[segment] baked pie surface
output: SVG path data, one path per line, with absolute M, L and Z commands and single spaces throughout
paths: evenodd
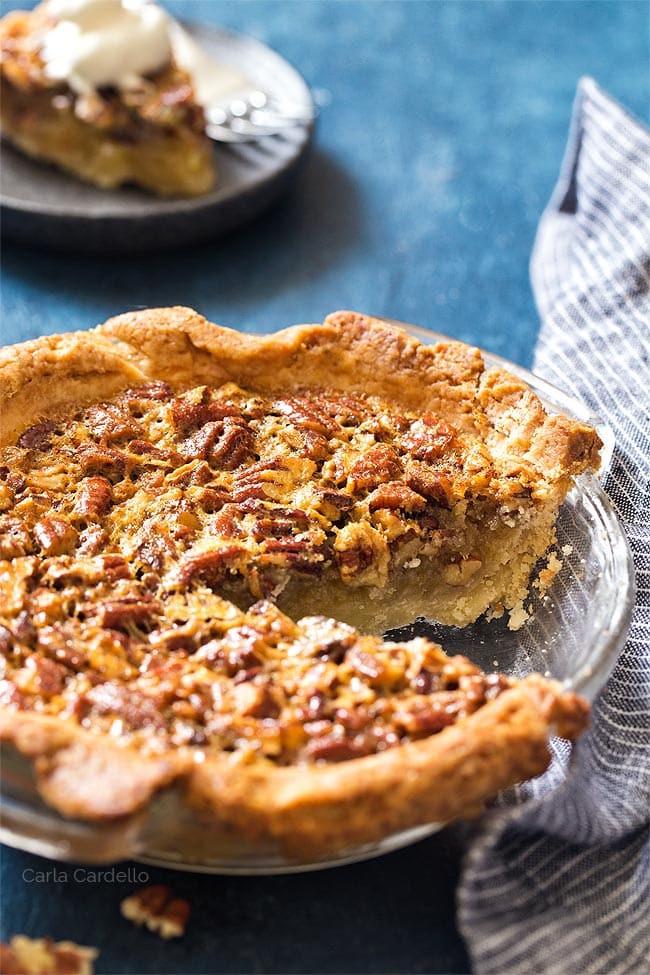
M 0 120 L 3 135 L 29 156 L 53 163 L 83 180 L 109 190 L 131 182 L 159 195 L 197 196 L 209 192 L 215 184 L 214 152 L 205 132 L 204 110 L 196 102 L 189 73 L 172 62 L 130 91 L 107 87 L 90 94 L 78 95 L 66 84 L 46 77 L 37 39 L 55 22 L 44 4 L 29 12 L 13 11 L 0 20 Z
M 333 314 L 321 326 L 299 326 L 264 338 L 219 329 L 187 309 L 162 309 L 118 317 L 88 333 L 48 337 L 3 351 L 0 547 L 1 641 L 6 663 L 0 731 L 33 758 L 45 799 L 66 814 L 99 819 L 132 812 L 168 782 L 182 783 L 190 802 L 247 836 L 275 836 L 295 855 L 305 856 L 374 840 L 399 828 L 468 813 L 500 788 L 544 770 L 551 729 L 573 739 L 586 721 L 586 704 L 550 681 L 489 675 L 423 639 L 393 645 L 329 618 L 340 608 L 351 622 L 369 620 L 383 601 L 410 612 L 409 591 L 423 585 L 441 590 L 433 609 L 457 623 L 520 601 L 532 564 L 551 543 L 555 514 L 575 474 L 597 462 L 598 439 L 591 427 L 548 415 L 525 384 L 500 370 L 484 370 L 479 351 L 454 342 L 425 347 L 403 332 L 353 312 Z M 514 568 L 502 571 L 508 545 Z

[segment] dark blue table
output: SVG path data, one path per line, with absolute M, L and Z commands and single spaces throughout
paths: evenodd
M 588 73 L 639 116 L 648 114 L 648 8 L 646 2 L 379 2 L 195 0 L 168 4 L 176 16 L 228 26 L 252 34 L 278 50 L 302 72 L 323 105 L 313 154 L 290 196 L 252 225 L 213 245 L 125 262 L 75 258 L 4 245 L 1 333 L 5 343 L 97 323 L 117 311 L 177 302 L 192 305 L 214 321 L 244 330 L 266 331 L 297 322 L 318 320 L 342 306 L 414 322 L 479 345 L 529 365 L 538 326 L 528 279 L 528 261 L 537 222 L 558 174 L 577 79 Z M 278 878 L 238 878 L 173 875 L 145 867 L 151 882 L 168 881 L 195 905 L 189 936 L 169 946 L 119 920 L 118 902 L 135 884 L 59 866 L 58 874 L 34 881 L 53 864 L 5 848 L 2 859 L 2 932 L 71 938 L 100 947 L 98 973 L 344 972 L 466 973 L 470 966 L 454 924 L 454 897 L 465 830 L 454 826 L 411 848 L 376 861 L 322 873 Z

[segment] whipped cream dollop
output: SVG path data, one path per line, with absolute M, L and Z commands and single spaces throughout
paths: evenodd
M 43 34 L 40 51 L 47 78 L 67 83 L 77 94 L 89 94 L 100 88 L 109 86 L 125 89 L 140 86 L 143 76 L 155 73 L 165 67 L 174 55 L 176 62 L 192 75 L 197 101 L 204 106 L 227 93 L 245 85 L 245 78 L 228 67 L 216 64 L 162 8 L 150 0 L 48 0 L 46 9 L 55 22 L 52 28 Z
M 64 81 L 78 94 L 86 94 L 106 85 L 127 88 L 138 86 L 143 75 L 154 73 L 169 63 L 172 51 L 169 29 L 169 17 L 160 7 L 145 0 L 48 0 L 47 11 L 56 21 L 55 26 L 44 34 L 40 53 L 45 65 L 45 73 L 50 79 Z

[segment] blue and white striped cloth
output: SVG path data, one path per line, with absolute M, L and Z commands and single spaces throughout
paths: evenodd
M 613 674 L 595 703 L 590 730 L 576 744 L 570 763 L 567 745 L 559 742 L 550 772 L 517 792 L 526 803 L 492 813 L 469 852 L 459 892 L 459 920 L 476 975 L 644 975 L 650 973 L 650 145 L 650 133 L 587 78 L 578 87 L 569 141 L 558 186 L 542 219 L 532 257 L 531 275 L 542 324 L 534 371 L 582 399 L 613 426 L 618 446 L 604 484 L 625 525 L 635 559 L 638 594 L 629 638 Z

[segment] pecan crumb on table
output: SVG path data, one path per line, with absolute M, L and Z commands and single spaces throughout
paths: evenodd
M 54 942 L 50 937 L 34 939 L 21 935 L 12 936 L 10 943 L 0 942 L 0 974 L 5 975 L 93 975 L 94 969 L 93 963 L 98 954 L 97 949 L 78 945 L 70 941 Z
M 122 901 L 120 907 L 122 916 L 139 926 L 144 925 L 151 931 L 166 939 L 183 936 L 191 909 L 188 901 L 176 897 L 167 885 L 152 885 L 140 889 Z

